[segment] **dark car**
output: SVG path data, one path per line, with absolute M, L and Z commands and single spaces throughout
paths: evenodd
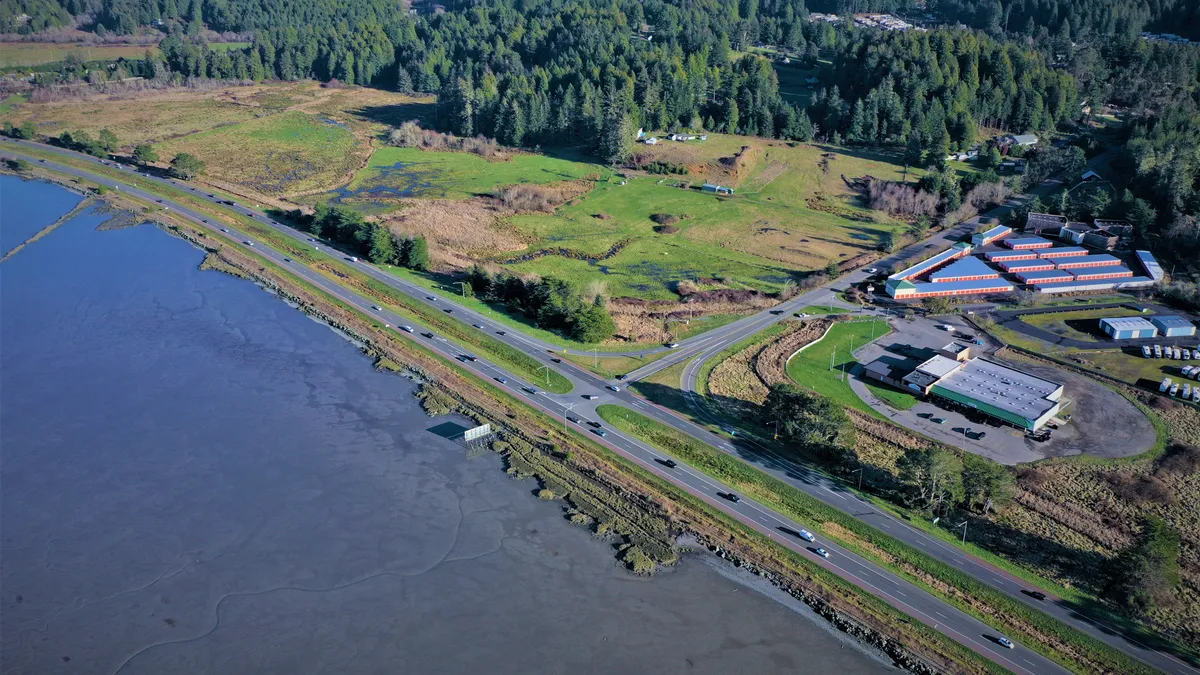
M 579 418 L 578 418 L 571 416 L 567 416 L 566 419 L 571 422 L 577 424 L 581 423 L 580 422 Z
M 773 315 L 780 315 L 784 313 L 784 310 L 772 310 L 769 312 Z
M 595 428 L 601 428 L 602 425 L 598 422 L 594 421 L 588 421 L 587 424 Z
M 496 331 L 496 334 L 501 336 L 505 336 L 506 334 L 506 332 L 502 330 L 498 331 Z
M 430 332 L 423 332 L 422 335 L 427 338 L 431 338 L 430 339 L 434 338 L 434 334 Z
M 603 437 L 607 436 L 607 432 L 605 430 L 601 429 L 597 429 L 592 432 L 599 436 Z
M 720 495 L 724 498 L 734 503 L 740 502 L 740 498 L 737 494 L 731 493 L 724 493 Z
M 436 298 L 433 296 L 426 296 L 426 300 L 431 301 L 436 301 Z
M 1040 601 L 1045 601 L 1046 597 L 1045 593 L 1038 591 L 1031 591 L 1027 594 L 1033 598 Z
M 665 459 L 660 461 L 662 465 L 668 468 L 676 468 L 677 464 L 674 460 L 670 459 Z
M 442 310 L 442 311 L 449 314 L 453 312 L 453 309 L 449 308 L 446 308 Z
M 551 361 L 555 363 L 560 363 L 563 361 L 559 358 L 551 358 Z

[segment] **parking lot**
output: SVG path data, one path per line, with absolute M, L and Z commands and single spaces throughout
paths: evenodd
M 942 402 L 922 401 L 909 410 L 897 410 L 875 397 L 865 385 L 860 367 L 850 385 L 862 399 L 893 421 L 920 434 L 1005 464 L 1029 462 L 1051 457 L 1084 454 L 1110 458 L 1139 454 L 1152 447 L 1156 439 L 1154 427 L 1140 411 L 1119 394 L 1082 375 L 1047 366 L 1005 360 L 994 356 L 996 345 L 989 344 L 984 335 L 978 335 L 985 345 L 972 344 L 972 356 L 984 356 L 1043 378 L 1064 384 L 1063 407 L 1060 417 L 1071 416 L 1070 422 L 1052 431 L 1051 440 L 1038 442 L 1026 437 L 1024 431 L 1008 426 L 968 409 L 961 411 L 952 409 Z M 856 351 L 857 360 L 863 365 L 883 356 L 895 365 L 915 366 L 957 337 L 938 326 L 951 325 L 960 336 L 975 336 L 976 331 L 958 317 L 940 317 L 936 319 L 892 319 L 893 333 Z

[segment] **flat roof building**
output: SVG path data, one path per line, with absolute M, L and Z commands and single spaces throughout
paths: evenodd
M 1067 270 L 1041 270 L 1016 273 L 1017 278 L 1024 283 L 1028 284 L 1037 285 L 1056 283 L 1070 282 L 1074 280 L 1074 276 Z
M 1066 217 L 1057 215 L 1040 213 L 1028 213 L 1024 231 L 1036 234 L 1048 230 L 1058 230 L 1068 222 Z
M 1000 273 L 976 257 L 970 256 L 958 260 L 939 270 L 929 275 L 929 281 L 936 283 L 963 281 L 968 281 L 999 278 Z
M 1130 277 L 1113 279 L 1088 281 L 1074 280 L 1066 282 L 1041 284 L 1037 286 L 1037 291 L 1044 294 L 1090 292 L 1116 289 L 1121 290 L 1151 287 L 1156 283 L 1148 277 Z
M 1158 329 L 1150 322 L 1143 318 L 1137 317 L 1124 317 L 1120 318 L 1102 318 L 1099 324 L 1104 333 L 1116 340 L 1131 339 L 1144 339 L 1157 337 Z
M 1146 272 L 1148 277 L 1154 281 L 1160 281 L 1165 278 L 1165 273 L 1153 255 L 1147 250 L 1137 250 L 1135 253 Z
M 1038 258 L 1037 251 L 989 251 L 984 254 L 988 261 L 997 263 L 1024 260 L 1033 260 Z
M 1020 238 L 1005 239 L 1001 242 L 1013 250 L 1028 250 L 1046 248 L 1053 246 L 1053 242 L 1049 240 L 1039 237 L 1024 237 Z
M 1061 247 L 1054 247 L 1037 251 L 1038 257 L 1042 259 L 1054 259 L 1059 258 L 1084 256 L 1088 254 L 1088 250 L 1080 246 L 1065 246 Z
M 1044 260 L 1019 260 L 1021 261 L 1003 262 L 999 263 L 1000 267 L 1009 273 L 1018 274 L 1025 272 L 1055 270 L 1055 265 L 1052 261 Z
M 1108 267 L 1121 265 L 1121 260 L 1113 256 L 1105 254 L 1094 254 L 1092 255 L 1075 256 L 1063 259 L 1056 260 L 1056 266 L 1060 269 L 1069 269 L 1089 267 Z
M 986 231 L 973 235 L 971 242 L 975 247 L 981 247 L 1009 234 L 1012 232 L 1012 228 L 1007 226 L 998 225 Z
M 1127 278 L 1133 276 L 1132 270 L 1121 266 L 1107 266 L 1105 267 L 1089 267 L 1069 270 L 1076 280 L 1081 281 Z
M 946 374 L 930 386 L 931 394 L 974 409 L 1020 428 L 1030 430 L 1038 429 L 1058 413 L 1064 386 L 988 360 L 977 358 Z
M 948 344 L 939 350 L 939 354 L 947 358 L 957 361 L 967 361 L 970 357 L 971 345 L 955 341 Z
M 947 375 L 962 367 L 965 363 L 940 355 L 935 355 L 919 365 L 911 372 L 902 379 L 905 386 L 924 395 L 928 395 L 932 386 Z
M 1172 315 L 1166 316 L 1154 316 L 1150 318 L 1150 322 L 1161 331 L 1164 337 L 1181 337 L 1192 336 L 1196 334 L 1196 326 L 1190 321 L 1180 316 Z
M 1011 283 L 998 278 L 967 281 L 933 283 L 915 282 L 901 279 L 894 288 L 889 281 L 888 291 L 895 299 L 916 299 L 920 298 L 980 294 L 1008 293 L 1014 291 L 1014 287 Z

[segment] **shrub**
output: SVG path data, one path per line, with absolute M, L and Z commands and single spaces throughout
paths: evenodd
M 537 493 L 538 498 L 544 500 L 554 500 L 557 496 L 553 490 L 542 488 Z
M 673 225 L 660 225 L 653 228 L 656 233 L 661 234 L 674 234 L 680 232 L 680 228 Z
M 552 212 L 555 207 L 553 198 L 555 194 L 546 188 L 534 185 L 516 185 L 501 189 L 494 195 L 502 204 L 517 211 L 530 212 Z
M 680 221 L 679 217 L 671 214 L 655 213 L 650 216 L 651 220 L 661 225 L 672 225 Z
M 871 179 L 868 184 L 868 197 L 871 208 L 882 211 L 894 216 L 928 216 L 936 213 L 938 199 L 936 195 L 919 189 L 915 187 L 894 182 Z
M 1159 462 L 1154 473 L 1181 476 L 1189 476 L 1200 472 L 1200 447 L 1178 443 L 1174 443 L 1168 448 L 1166 453 Z
M 1131 504 L 1138 505 L 1146 503 L 1154 503 L 1162 505 L 1169 505 L 1175 502 L 1174 495 L 1168 486 L 1156 477 L 1137 474 L 1127 471 L 1122 471 L 1109 474 L 1105 477 L 1114 493 L 1120 498 Z

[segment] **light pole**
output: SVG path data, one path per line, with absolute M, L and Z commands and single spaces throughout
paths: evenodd
M 565 410 L 564 415 L 564 428 L 569 431 L 569 421 L 567 417 L 570 412 L 576 407 L 577 403 L 571 403 L 564 406 Z
M 460 282 L 455 282 L 460 285 L 461 294 L 465 299 L 465 290 L 468 284 L 467 282 L 459 281 Z
M 968 521 L 964 520 L 964 521 L 956 525 L 955 527 L 963 527 L 962 543 L 964 546 L 966 540 Z
M 550 367 L 547 365 L 543 365 L 538 368 L 539 371 L 545 370 L 545 377 L 546 387 L 549 388 L 549 381 Z
M 863 467 L 854 470 L 850 473 L 859 473 L 858 488 L 861 492 L 861 488 L 863 476 Z

